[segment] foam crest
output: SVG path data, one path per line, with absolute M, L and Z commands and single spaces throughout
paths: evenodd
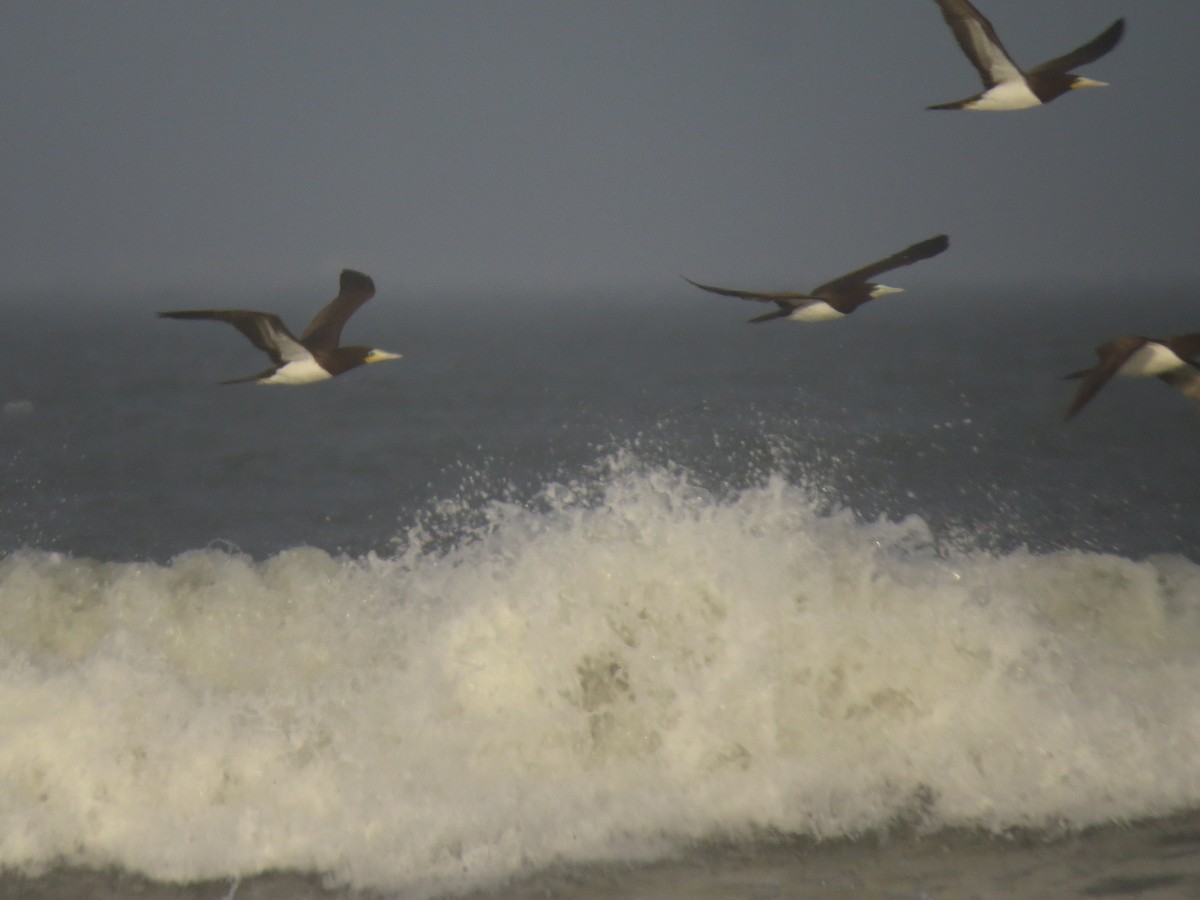
M 431 893 L 482 885 L 557 860 L 627 859 L 661 854 L 690 840 L 778 831 L 833 837 L 913 821 L 925 827 L 1045 828 L 1159 814 L 1200 802 L 1193 750 L 1200 738 L 1200 567 L 1176 556 L 1139 561 L 1070 551 L 1047 555 L 939 551 L 921 520 L 861 522 L 848 512 L 823 510 L 808 491 L 778 478 L 718 497 L 677 471 L 619 457 L 587 483 L 551 485 L 532 503 L 495 502 L 470 511 L 477 522 L 453 547 L 415 531 L 394 558 L 346 559 L 303 547 L 260 562 L 219 550 L 190 551 L 166 565 L 101 563 L 26 550 L 0 561 L 0 865 L 113 864 L 165 879 L 219 877 L 271 869 L 320 870 L 351 884 Z

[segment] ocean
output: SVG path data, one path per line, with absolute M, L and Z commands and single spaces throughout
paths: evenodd
M 411 296 L 388 286 L 347 325 L 346 337 L 406 356 L 303 389 L 215 383 L 262 370 L 262 355 L 225 324 L 157 320 L 154 310 L 207 305 L 277 309 L 297 331 L 327 298 L 9 296 L 0 341 L 0 896 L 39 898 L 561 897 L 718 898 L 1200 897 L 1200 411 L 1158 380 L 1115 380 L 1072 422 L 1061 421 L 1076 385 L 1061 375 L 1093 364 L 1093 346 L 1120 334 L 1172 335 L 1200 328 L 1189 292 L 1150 284 L 1094 291 L 1033 285 L 915 288 L 827 325 L 744 324 L 760 308 L 679 286 L 559 295 Z

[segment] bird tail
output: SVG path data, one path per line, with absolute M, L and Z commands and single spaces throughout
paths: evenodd
M 252 375 L 239 378 L 218 382 L 223 385 L 263 381 L 265 379 L 269 377 L 277 371 L 277 367 L 272 367 L 262 372 Z
M 956 101 L 933 105 L 926 107 L 927 110 L 958 110 L 963 109 L 965 104 L 968 101 Z
M 789 308 L 780 308 L 759 316 L 746 320 L 750 323 L 757 323 L 787 317 L 793 310 Z

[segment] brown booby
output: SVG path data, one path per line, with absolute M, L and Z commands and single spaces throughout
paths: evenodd
M 263 312 L 225 309 L 158 312 L 159 317 L 219 321 L 231 324 L 244 334 L 256 347 L 268 354 L 274 366 L 258 374 L 222 382 L 228 384 L 254 381 L 263 384 L 301 385 L 328 379 L 364 364 L 400 358 L 400 354 L 390 353 L 364 346 L 338 346 L 343 326 L 355 311 L 375 295 L 374 281 L 363 273 L 347 269 L 341 271 L 338 296 L 318 312 L 299 339 L 295 338 L 277 315 Z
M 809 323 L 842 318 L 870 300 L 889 294 L 901 292 L 901 288 L 874 283 L 868 280 L 876 275 L 938 255 L 948 248 L 950 239 L 945 235 L 938 235 L 915 244 L 888 257 L 827 282 L 808 292 L 756 292 L 721 288 L 686 279 L 691 284 L 709 292 L 744 299 L 775 303 L 778 309 L 748 321 L 759 322 L 780 318 Z
M 960 109 L 997 111 L 1023 109 L 1045 104 L 1070 90 L 1091 87 L 1104 87 L 1108 84 L 1079 76 L 1068 70 L 1095 61 L 1113 49 L 1121 39 L 1124 31 L 1124 19 L 1119 19 L 1092 41 L 1068 53 L 1023 72 L 1007 53 L 990 22 L 967 0 L 936 0 L 946 21 L 963 51 L 980 74 L 985 88 L 983 92 L 962 100 L 927 107 L 931 109 Z
M 1065 379 L 1084 379 L 1064 417 L 1068 420 L 1075 416 L 1115 374 L 1134 377 L 1157 377 L 1179 390 L 1193 400 L 1200 402 L 1200 331 L 1164 339 L 1130 336 L 1119 337 L 1097 347 L 1095 351 L 1100 360 L 1095 367 L 1070 373 Z

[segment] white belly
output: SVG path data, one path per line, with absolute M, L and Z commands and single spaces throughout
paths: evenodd
M 1042 101 L 1031 91 L 1024 80 L 1003 82 L 982 94 L 978 99 L 965 105 L 966 109 L 986 111 L 998 111 L 1024 109 L 1042 105 Z
M 317 364 L 316 359 L 308 358 L 287 363 L 268 378 L 261 380 L 261 384 L 301 385 L 328 379 L 332 377 L 330 373 Z
M 798 308 L 788 315 L 787 319 L 800 322 L 811 323 L 841 319 L 845 315 L 837 310 L 824 301 L 817 301 Z
M 1184 365 L 1184 361 L 1168 348 L 1160 344 L 1148 342 L 1132 354 L 1118 371 L 1121 375 L 1136 377 L 1157 376 L 1177 369 Z

